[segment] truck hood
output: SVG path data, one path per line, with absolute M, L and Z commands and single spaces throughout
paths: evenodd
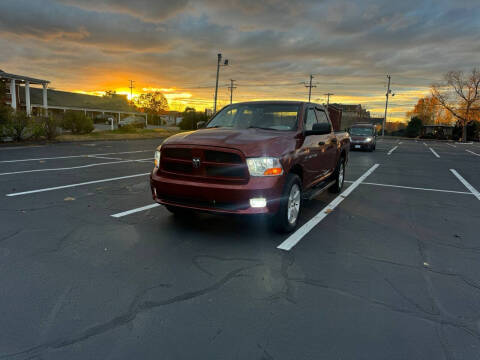
M 166 139 L 162 145 L 201 145 L 236 149 L 242 151 L 246 157 L 265 156 L 279 157 L 288 152 L 295 150 L 296 139 L 295 138 L 296 132 L 255 129 L 236 129 L 214 128 L 208 128 L 189 132 L 185 132 L 174 135 Z

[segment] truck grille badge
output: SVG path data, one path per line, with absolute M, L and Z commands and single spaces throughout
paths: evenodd
M 200 166 L 200 158 L 193 158 L 192 161 L 193 168 L 199 168 Z

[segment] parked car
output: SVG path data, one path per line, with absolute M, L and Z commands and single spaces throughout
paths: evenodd
M 120 128 L 127 125 L 132 125 L 136 127 L 143 128 L 146 126 L 145 122 L 145 118 L 138 116 L 129 116 L 118 121 L 118 127 Z
M 376 148 L 376 143 L 377 133 L 375 125 L 368 123 L 369 124 L 358 123 L 351 126 L 349 130 L 349 133 L 351 137 L 350 146 L 351 149 L 365 149 L 369 151 L 374 151 Z
M 175 214 L 182 215 L 188 210 L 196 210 L 214 213 L 245 214 L 269 214 L 274 227 L 283 232 L 289 232 L 296 228 L 303 201 L 314 197 L 327 189 L 339 194 L 343 186 L 350 145 L 349 135 L 345 132 L 334 133 L 328 114 L 322 105 L 300 102 L 276 101 L 272 102 L 247 102 L 230 105 L 224 108 L 211 119 L 203 129 L 177 134 L 166 139 L 155 153 L 155 165 L 150 177 L 150 181 L 153 199 Z

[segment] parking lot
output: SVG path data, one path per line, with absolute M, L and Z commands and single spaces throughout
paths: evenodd
M 36 147 L 0 148 L 0 319 L 0 359 L 480 359 L 480 145 L 386 139 L 378 141 L 376 152 L 351 152 L 343 195 L 325 193 L 305 204 L 299 229 L 291 235 L 274 234 L 261 219 L 200 214 L 180 220 L 151 200 L 148 175 L 153 165 L 153 152 L 160 140 L 146 140 L 56 144 Z

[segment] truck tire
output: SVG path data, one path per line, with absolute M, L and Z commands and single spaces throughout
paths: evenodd
M 337 167 L 333 175 L 333 180 L 335 180 L 335 184 L 331 186 L 329 190 L 333 193 L 340 193 L 342 189 L 344 184 L 345 172 L 345 167 L 346 163 L 345 158 L 344 156 L 341 156 L 337 165 Z
M 293 231 L 297 225 L 302 203 L 302 194 L 300 178 L 294 174 L 288 174 L 280 201 L 279 209 L 272 219 L 273 228 L 277 231 L 283 233 L 287 233 Z

